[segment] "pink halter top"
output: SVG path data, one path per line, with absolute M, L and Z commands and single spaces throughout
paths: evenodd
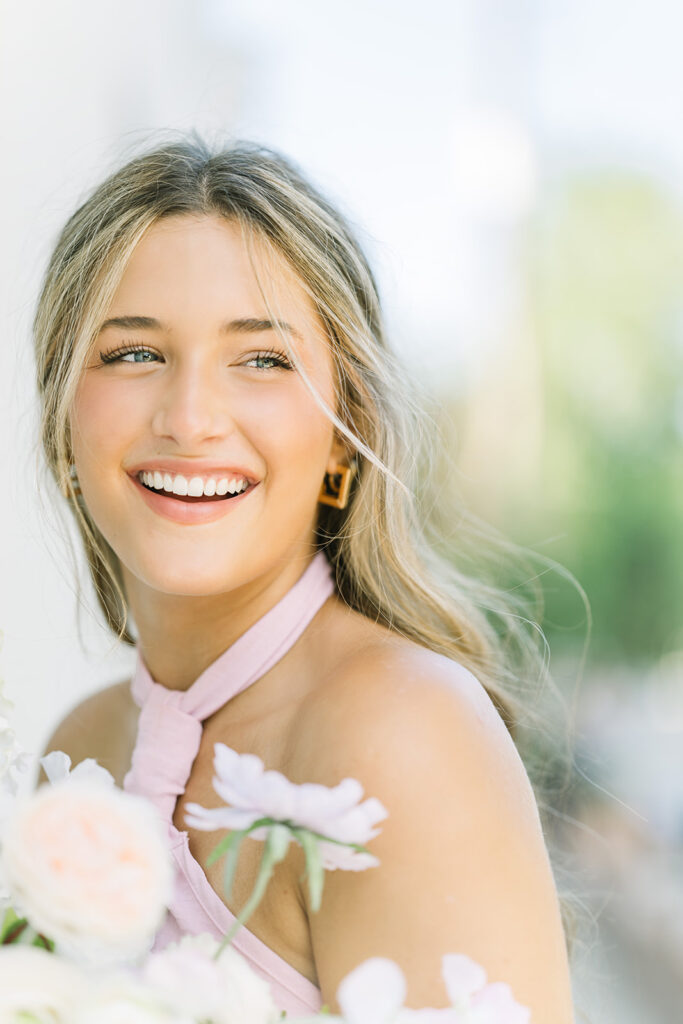
M 165 920 L 156 937 L 154 949 L 160 949 L 185 934 L 208 933 L 220 939 L 237 920 L 210 885 L 201 866 L 190 854 L 187 832 L 175 829 L 172 818 L 178 796 L 183 793 L 202 738 L 202 722 L 270 669 L 290 649 L 334 590 L 330 566 L 323 552 L 318 552 L 297 582 L 284 597 L 210 665 L 186 691 L 170 690 L 152 680 L 139 652 L 132 684 L 132 695 L 141 710 L 131 768 L 124 780 L 124 790 L 146 796 L 157 808 L 167 826 L 176 871 L 173 897 Z M 231 944 L 269 984 L 277 1008 L 293 1014 L 319 1011 L 322 1004 L 320 989 L 242 925 Z

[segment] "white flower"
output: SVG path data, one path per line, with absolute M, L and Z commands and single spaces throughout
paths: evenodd
M 85 962 L 113 964 L 135 959 L 148 950 L 161 920 L 171 891 L 173 873 L 167 843 L 156 816 L 151 813 L 147 801 L 91 780 L 71 779 L 43 787 L 19 804 L 7 827 L 3 844 L 0 867 L 17 907 L 36 930 L 54 940 L 59 952 Z
M 72 1015 L 86 995 L 88 986 L 87 980 L 76 966 L 40 949 L 24 946 L 11 945 L 0 948 L 0 1021 L 5 1024 L 16 1021 L 36 1020 L 42 1024 L 60 1024 L 72 1021 Z
M 213 782 L 215 790 L 229 806 L 209 810 L 196 804 L 187 804 L 185 822 L 195 828 L 209 831 L 219 829 L 244 830 L 261 818 L 304 829 L 344 843 L 363 845 L 381 831 L 372 827 L 389 813 L 375 797 L 358 804 L 364 790 L 357 779 L 347 778 L 334 787 L 312 783 L 294 784 L 278 771 L 272 770 L 265 771 L 262 760 L 254 754 L 239 754 L 224 744 L 216 743 L 214 760 L 215 776 Z M 320 850 L 323 867 L 328 870 L 337 868 L 360 870 L 379 864 L 378 859 L 371 854 L 320 840 Z M 266 839 L 269 827 L 263 825 L 249 834 L 255 839 Z
M 35 760 L 34 756 L 22 750 L 10 725 L 0 719 L 0 845 L 1 847 L 5 829 L 15 810 L 17 795 L 23 776 L 25 777 Z M 4 911 L 11 903 L 10 892 L 0 866 L 0 922 Z M 6 716 L 11 709 L 10 703 L 4 700 L 0 691 L 0 715 Z
M 486 971 L 478 964 L 463 954 L 447 954 L 442 957 L 442 973 L 450 1000 L 455 1008 L 460 1011 L 463 1022 L 474 1024 L 529 1024 L 531 1011 L 515 1002 L 510 986 L 504 982 L 486 984 Z
M 195 1024 L 195 1019 L 182 1013 L 181 1009 L 167 1005 L 167 1001 L 160 1000 L 157 993 L 148 986 L 139 978 L 130 973 L 118 972 L 103 975 L 96 979 L 88 999 L 68 1024 Z
M 380 957 L 373 957 L 366 960 L 349 973 L 340 983 L 337 990 L 337 999 L 345 1021 L 349 1024 L 389 1024 L 397 1019 L 397 1015 L 402 1007 L 406 992 L 405 978 L 399 966 L 392 960 Z
M 114 779 L 110 772 L 100 765 L 95 759 L 89 758 L 80 762 L 75 768 L 71 769 L 71 759 L 67 754 L 61 751 L 53 751 L 39 759 L 50 784 L 54 784 L 66 779 L 73 780 L 89 779 L 108 785 L 115 785 Z
M 35 757 L 22 749 L 17 740 L 14 732 L 9 725 L 0 725 L 0 796 L 9 797 L 16 796 L 21 776 L 26 774 L 35 761 Z
M 4 682 L 0 679 L 0 718 L 7 720 L 9 720 L 14 709 L 14 704 L 4 695 Z
M 404 975 L 396 963 L 386 958 L 376 957 L 367 959 L 347 975 L 341 982 L 337 991 L 337 998 L 346 1024 L 447 1024 L 529 1024 L 531 1011 L 515 1002 L 509 985 L 502 983 L 486 984 L 486 974 L 483 968 L 469 957 L 459 954 L 447 954 L 442 957 L 442 974 L 452 1006 L 445 1008 L 410 1009 L 403 1006 L 406 990 Z
M 195 1020 L 209 1020 L 214 1024 L 274 1024 L 279 1018 L 279 1012 L 273 1001 L 268 983 L 253 971 L 244 958 L 229 946 L 215 959 L 220 944 L 207 933 L 196 936 L 185 936 L 179 943 L 170 945 L 160 952 L 151 955 L 144 966 L 142 976 L 149 987 L 157 992 L 161 1003 Z

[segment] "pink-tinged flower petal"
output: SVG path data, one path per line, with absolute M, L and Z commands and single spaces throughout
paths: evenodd
M 340 846 L 320 839 L 319 847 L 322 863 L 325 870 L 332 870 L 337 869 L 358 871 L 379 865 L 379 859 L 372 854 L 355 851 L 347 846 Z
M 337 999 L 347 1024 L 390 1024 L 396 1017 L 404 1002 L 406 991 L 405 978 L 399 966 L 390 959 L 379 957 L 368 958 L 348 974 L 340 983 L 337 990 Z
M 3 878 L 13 896 L 13 905 L 27 917 L 33 926 L 56 941 L 58 950 L 75 959 L 91 963 L 120 963 L 137 958 L 149 948 L 172 892 L 173 868 L 166 835 L 156 816 L 150 815 L 148 801 L 89 779 L 66 779 L 51 786 L 43 786 L 17 806 L 4 831 L 0 861 Z
M 336 817 L 345 813 L 360 800 L 363 794 L 363 789 L 358 780 L 347 778 L 334 787 L 328 787 L 315 783 L 305 783 L 299 788 L 298 797 L 299 803 L 298 812 L 302 817 L 317 820 L 330 817 Z
M 294 784 L 277 770 L 265 770 L 262 760 L 253 754 L 239 754 L 223 743 L 216 743 L 214 749 L 214 789 L 231 810 L 253 814 L 251 822 L 263 817 L 294 825 L 342 842 L 363 845 L 379 832 L 374 826 L 389 814 L 375 797 L 358 804 L 363 794 L 363 788 L 358 780 L 347 778 L 333 788 L 315 783 Z M 237 828 L 232 818 L 209 816 L 194 804 L 191 810 L 194 820 L 187 819 L 189 824 L 209 829 L 211 820 L 223 822 L 213 827 Z M 353 869 L 361 869 L 362 860 L 353 852 Z M 330 852 L 331 866 L 341 866 L 341 855 L 335 858 Z M 252 833 L 254 838 L 265 837 L 265 830 Z M 377 863 L 374 857 L 366 866 Z
M 260 804 L 266 812 L 267 816 L 276 818 L 282 821 L 292 819 L 296 812 L 296 800 L 292 785 L 286 777 L 277 771 L 272 770 L 264 773 L 262 781 L 262 790 Z
M 457 1007 L 459 1003 L 468 1001 L 474 993 L 482 989 L 486 982 L 486 973 L 483 967 L 470 958 L 462 954 L 447 954 L 442 957 L 442 972 L 447 992 L 452 1004 Z
M 471 1002 L 475 1024 L 530 1024 L 531 1017 L 529 1009 L 518 1004 L 514 999 L 510 986 L 506 983 L 498 982 L 486 985 L 483 989 L 472 996 Z
M 325 818 L 321 820 L 319 830 L 331 838 L 337 839 L 343 842 L 357 842 L 364 844 L 380 832 L 372 827 L 387 817 L 388 813 L 380 801 L 373 797 L 367 799 L 361 804 L 342 813 L 336 818 Z
M 186 807 L 185 822 L 192 827 L 204 831 L 213 831 L 223 829 L 237 831 L 248 828 L 260 816 L 252 811 L 244 811 L 228 807 L 208 809 L 194 803 L 188 803 Z

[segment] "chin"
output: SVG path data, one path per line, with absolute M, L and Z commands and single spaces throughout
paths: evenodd
M 212 597 L 228 592 L 250 582 L 263 571 L 262 558 L 250 557 L 244 552 L 231 558 L 229 551 L 222 551 L 220 564 L 216 558 L 198 560 L 196 554 L 192 557 L 176 557 L 166 551 L 163 558 L 151 558 L 148 551 L 144 557 L 128 560 L 127 565 L 128 572 L 139 581 L 142 586 L 159 593 L 181 597 Z

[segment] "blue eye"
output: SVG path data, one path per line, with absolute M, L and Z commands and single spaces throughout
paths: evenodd
M 106 353 L 100 352 L 100 358 L 103 363 L 125 362 L 139 364 L 148 363 L 158 358 L 157 354 L 142 344 L 135 344 L 121 347 Z M 272 350 L 260 352 L 251 357 L 242 365 L 249 366 L 255 364 L 254 368 L 259 370 L 280 369 L 293 370 L 292 365 L 284 353 Z M 130 355 L 134 356 L 131 361 L 123 358 Z
M 272 364 L 269 366 L 256 366 L 255 368 L 260 369 L 279 368 L 291 370 L 293 367 L 283 352 L 270 351 L 258 353 L 257 355 L 251 357 L 245 364 L 247 366 L 254 363 L 267 363 Z
M 129 354 L 138 355 L 144 355 L 157 356 L 154 352 L 142 345 L 138 344 L 120 348 L 107 353 L 100 352 L 100 358 L 103 363 L 111 363 L 117 361 L 124 361 L 123 357 Z M 135 358 L 130 362 L 138 363 L 149 362 L 149 360 L 141 358 L 139 359 Z

